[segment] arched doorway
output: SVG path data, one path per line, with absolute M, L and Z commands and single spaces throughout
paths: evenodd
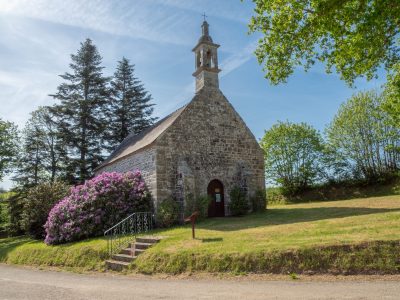
M 208 217 L 221 217 L 225 216 L 224 199 L 224 194 L 223 185 L 219 180 L 215 179 L 209 183 L 207 190 L 208 195 L 211 197 L 211 201 L 209 205 L 208 212 Z

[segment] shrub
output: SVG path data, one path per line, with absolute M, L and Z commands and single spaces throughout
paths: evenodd
M 186 197 L 185 202 L 185 217 L 191 216 L 190 215 L 194 212 L 198 210 L 199 214 L 198 218 L 201 219 L 206 218 L 208 214 L 208 207 L 210 203 L 211 199 L 208 195 L 203 195 L 199 197 L 196 198 L 192 195 L 194 194 L 190 194 Z
M 231 215 L 236 216 L 243 215 L 247 213 L 249 208 L 248 203 L 245 192 L 240 188 L 238 187 L 234 187 L 230 192 L 230 201 L 229 206 L 231 214 Z
M 140 172 L 117 173 L 104 173 L 92 179 L 87 181 L 83 184 L 71 189 L 71 193 L 54 206 L 50 212 L 45 227 L 47 235 L 45 241 L 48 244 L 54 244 L 73 241 L 94 236 L 102 235 L 105 230 L 135 211 L 147 211 L 151 210 L 151 198 Z
M 7 235 L 6 232 L 7 225 L 9 221 L 8 220 L 8 214 L 6 204 L 4 200 L 0 198 L 0 238 L 5 236 Z
M 23 225 L 27 233 L 38 239 L 44 239 L 46 236 L 44 226 L 50 211 L 54 205 L 68 194 L 69 190 L 69 186 L 61 182 L 57 182 L 51 183 L 46 183 L 40 184 L 28 190 L 26 198 L 24 199 L 22 219 Z
M 5 200 L 7 204 L 8 224 L 6 224 L 6 231 L 9 236 L 14 236 L 23 235 L 24 231 L 22 220 L 23 207 L 24 193 L 20 192 L 12 193 L 6 200 Z
M 284 195 L 280 188 L 278 187 L 270 187 L 266 189 L 266 198 L 269 206 L 270 205 L 283 204 L 287 204 L 289 200 L 288 201 L 288 196 Z
M 251 200 L 252 208 L 253 212 L 260 212 L 265 211 L 267 203 L 266 202 L 266 191 L 261 189 L 258 189 L 255 193 L 250 199 Z
M 179 206 L 177 202 L 174 198 L 170 197 L 166 199 L 165 199 L 158 204 L 156 216 L 157 226 L 162 227 L 169 227 L 175 224 L 179 221 Z

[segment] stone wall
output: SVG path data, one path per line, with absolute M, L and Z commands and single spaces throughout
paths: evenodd
M 151 193 L 154 200 L 158 199 L 157 198 L 157 191 L 156 168 L 156 151 L 155 147 L 149 146 L 138 151 L 133 154 L 129 155 L 118 160 L 109 165 L 104 166 L 95 173 L 100 174 L 104 172 L 118 172 L 122 173 L 130 171 L 140 170 L 145 181 Z
M 228 215 L 229 191 L 236 185 L 245 185 L 250 196 L 258 189 L 263 189 L 265 186 L 263 153 L 255 138 L 243 121 L 218 88 L 202 88 L 174 123 L 158 139 L 156 143 L 157 153 L 157 198 L 161 200 L 171 195 L 176 195 L 177 190 L 182 194 L 192 193 L 196 196 L 207 194 L 207 186 L 212 179 L 219 179 L 224 185 L 225 203 L 225 214 Z

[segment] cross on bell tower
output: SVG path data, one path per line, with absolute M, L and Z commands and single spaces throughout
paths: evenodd
M 219 45 L 214 43 L 209 33 L 209 25 L 205 19 L 206 15 L 203 13 L 204 20 L 201 27 L 202 29 L 202 35 L 199 40 L 196 46 L 192 50 L 195 54 L 195 71 L 193 75 L 196 79 L 196 93 L 203 88 L 219 88 L 218 72 L 222 71 L 218 68 L 218 62 L 217 49 Z

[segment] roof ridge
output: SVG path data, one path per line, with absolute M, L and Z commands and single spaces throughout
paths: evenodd
M 108 165 L 113 162 L 129 155 L 151 144 L 167 129 L 174 123 L 177 118 L 184 110 L 189 104 L 185 104 L 185 105 L 179 108 L 158 121 L 149 127 L 140 132 L 136 134 L 130 133 L 110 154 L 95 170 L 96 171 Z M 149 135 L 154 131 L 153 137 Z M 174 119 L 168 124 L 167 124 L 170 119 Z M 166 126 L 162 127 L 163 123 Z M 149 138 L 145 141 L 146 137 Z M 156 131 L 158 127 L 159 131 Z

